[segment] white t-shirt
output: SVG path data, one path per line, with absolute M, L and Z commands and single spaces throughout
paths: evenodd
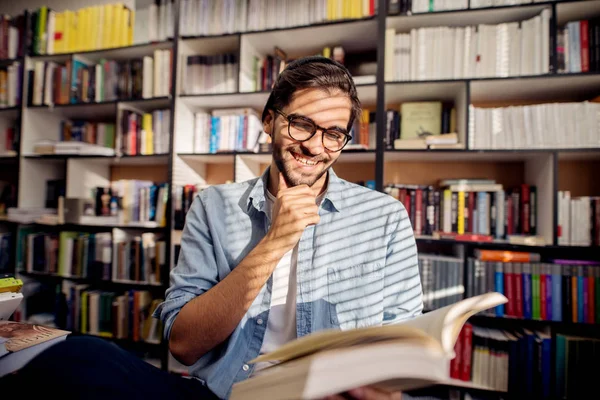
M 273 273 L 273 280 L 269 316 L 260 354 L 271 352 L 290 341 L 296 339 L 297 335 L 296 328 L 296 305 L 297 283 L 296 279 L 298 248 L 298 243 L 294 248 L 286 253 L 282 258 L 276 267 Z M 266 191 L 265 211 L 270 221 L 274 203 L 276 199 L 267 189 Z M 258 363 L 255 367 L 253 374 L 257 372 L 269 365 L 269 363 Z M 317 205 L 322 199 L 324 194 L 317 196 Z

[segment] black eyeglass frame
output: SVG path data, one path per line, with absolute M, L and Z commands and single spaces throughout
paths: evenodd
M 322 131 L 322 146 L 330 152 L 340 152 L 349 142 L 353 138 L 350 134 L 336 130 L 334 132 L 345 135 L 346 140 L 344 144 L 337 150 L 332 150 L 327 147 L 324 142 L 324 135 L 326 131 L 332 131 L 332 129 L 322 127 L 318 125 L 311 119 L 307 117 L 299 115 L 289 115 L 285 113 L 281 110 L 276 108 L 272 108 L 273 111 L 279 114 L 283 117 L 288 121 L 288 135 L 294 140 L 298 142 L 304 142 L 309 140 L 313 138 L 317 131 Z M 291 133 L 291 123 L 293 119 L 300 119 L 313 125 L 314 129 L 308 138 L 303 140 L 299 140 L 293 137 Z

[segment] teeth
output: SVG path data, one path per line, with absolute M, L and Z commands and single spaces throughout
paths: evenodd
M 313 161 L 307 159 L 296 155 L 296 154 L 293 153 L 294 158 L 298 161 L 306 165 L 313 166 L 311 165 L 316 165 L 317 163 Z

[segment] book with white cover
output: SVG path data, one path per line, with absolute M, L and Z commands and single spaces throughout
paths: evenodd
M 342 331 L 335 329 L 320 331 L 297 339 L 268 354 L 257 357 L 249 363 L 275 362 L 252 377 L 233 386 L 231 400 L 257 399 L 268 400 L 299 399 L 318 399 L 362 386 L 372 386 L 388 392 L 411 390 L 437 384 L 449 383 L 449 361 L 455 357 L 454 346 L 463 326 L 470 316 L 507 302 L 507 298 L 500 293 L 491 292 L 466 299 L 459 302 L 396 324 L 368 327 Z

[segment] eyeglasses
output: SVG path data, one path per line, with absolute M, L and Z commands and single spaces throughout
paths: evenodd
M 289 115 L 278 109 L 272 109 L 285 118 L 288 122 L 288 133 L 291 138 L 299 142 L 309 141 L 316 133 L 317 129 L 323 131 L 322 140 L 323 147 L 332 152 L 336 152 L 341 151 L 352 137 L 351 135 L 338 129 L 331 129 L 318 126 L 314 121 L 307 117 L 296 115 Z

